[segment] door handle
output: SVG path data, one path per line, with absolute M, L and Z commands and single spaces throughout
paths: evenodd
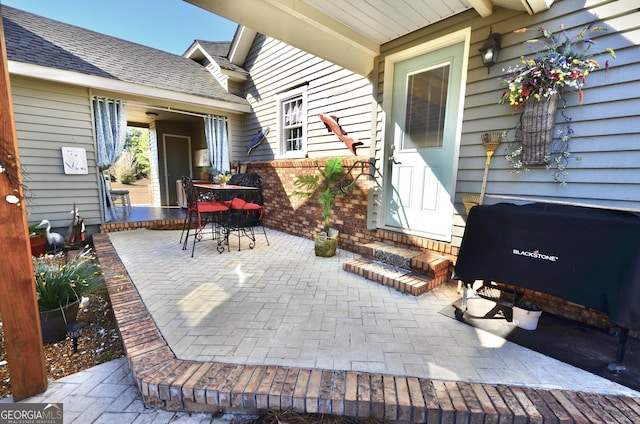
M 402 163 L 396 159 L 394 154 L 392 153 L 392 155 L 388 157 L 388 161 L 391 162 L 392 162 L 397 165 L 398 164 Z M 393 152 L 395 151 L 395 145 L 391 145 L 390 148 L 391 152 Z

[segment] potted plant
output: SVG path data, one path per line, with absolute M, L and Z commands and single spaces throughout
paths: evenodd
M 338 196 L 345 194 L 349 189 L 342 190 L 339 184 L 345 173 L 342 163 L 342 158 L 338 157 L 327 160 L 323 167 L 316 163 L 316 168 L 318 173 L 311 175 L 304 175 L 296 177 L 294 181 L 295 190 L 291 195 L 301 196 L 311 198 L 317 191 L 317 199 L 322 208 L 323 222 L 323 231 L 315 236 L 315 255 L 323 257 L 329 257 L 334 256 L 337 248 L 339 233 L 337 229 L 331 228 L 331 217 L 332 209 Z
M 30 238 L 30 244 L 32 256 L 40 257 L 46 253 L 46 240 L 45 229 L 39 227 L 39 223 L 36 223 L 29 225 L 28 230 Z
M 224 186 L 228 183 L 231 178 L 231 175 L 227 173 L 221 173 L 217 175 L 216 180 L 217 184 L 221 185 L 219 186 Z
M 593 22 L 586 26 L 575 36 L 569 36 L 562 26 L 562 35 L 556 35 L 545 29 L 541 28 L 542 37 L 525 41 L 536 54 L 533 58 L 520 57 L 520 65 L 508 69 L 507 75 L 502 80 L 507 89 L 502 96 L 501 103 L 508 103 L 517 111 L 522 110 L 520 138 L 519 142 L 507 150 L 505 157 L 517 174 L 527 165 L 555 163 L 554 181 L 564 183 L 566 162 L 569 156 L 568 145 L 572 131 L 569 125 L 570 119 L 565 116 L 566 128 L 559 131 L 560 139 L 557 146 L 552 148 L 557 102 L 564 89 L 577 89 L 580 103 L 582 103 L 583 95 L 582 89 L 586 83 L 586 77 L 601 66 L 594 58 L 595 51 L 591 49 L 596 43 L 590 38 L 590 34 L 606 30 Z M 609 48 L 605 48 L 611 57 L 615 58 L 615 52 Z M 528 31 L 524 28 L 515 31 L 519 33 Z M 608 59 L 605 63 L 605 70 L 609 69 Z
M 513 322 L 517 327 L 529 330 L 535 330 L 537 327 L 539 319 L 542 313 L 540 306 L 533 301 L 524 299 L 517 301 L 512 309 L 513 313 Z
M 48 255 L 41 257 L 33 258 L 35 286 L 40 317 L 40 322 L 44 344 L 62 340 L 66 337 L 67 326 L 75 322 L 80 300 L 82 295 L 95 288 L 104 281 L 99 265 L 90 248 L 86 247 L 69 260 L 64 254 Z

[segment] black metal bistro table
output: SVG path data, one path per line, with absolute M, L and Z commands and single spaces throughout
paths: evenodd
M 622 362 L 624 355 L 624 343 L 629 329 L 640 329 L 640 216 L 635 213 L 584 207 L 537 203 L 522 205 L 500 204 L 475 206 L 470 210 L 453 277 L 464 282 L 466 286 L 477 280 L 497 282 L 548 294 L 604 312 L 613 324 L 620 327 L 622 331 L 618 362 Z
M 205 191 L 211 192 L 216 200 L 226 201 L 238 197 L 248 202 L 255 201 L 257 195 L 259 191 L 259 187 L 226 184 L 219 184 L 198 182 L 194 182 L 193 186 L 198 189 L 200 195 Z
M 255 245 L 256 238 L 253 227 L 259 223 L 262 219 L 263 207 L 257 203 L 260 193 L 260 188 L 255 186 L 250 186 L 226 184 L 200 183 L 194 183 L 194 187 L 198 190 L 198 196 L 203 199 L 220 201 L 226 204 L 229 208 L 229 212 L 227 218 L 223 224 L 225 233 L 225 242 L 229 245 L 229 235 L 233 232 L 238 235 L 238 250 L 240 250 L 240 237 L 248 237 L 250 240 L 249 247 L 252 249 Z M 268 239 L 263 226 L 263 231 L 268 244 Z

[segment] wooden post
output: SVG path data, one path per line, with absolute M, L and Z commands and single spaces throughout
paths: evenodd
M 14 402 L 47 390 L 47 377 L 35 287 L 26 213 L 23 196 L 21 169 L 19 160 L 8 69 L 4 30 L 0 13 L 0 43 L 1 47 L 0 68 L 0 249 L 2 255 L 0 262 L 0 310 L 4 331 L 4 343 L 6 350 Z

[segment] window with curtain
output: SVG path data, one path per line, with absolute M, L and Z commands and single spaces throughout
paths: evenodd
M 306 86 L 280 94 L 277 99 L 278 121 L 280 149 L 279 155 L 287 157 L 304 157 L 307 151 L 306 138 L 307 110 L 307 90 Z
M 226 173 L 230 172 L 230 164 L 229 145 L 227 123 L 227 117 L 223 116 L 208 115 L 204 117 L 205 125 L 205 134 L 211 165 L 215 172 L 222 173 Z

